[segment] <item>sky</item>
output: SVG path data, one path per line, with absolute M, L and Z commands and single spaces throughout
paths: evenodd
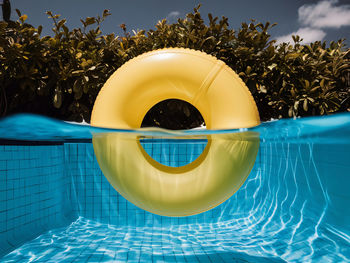
M 238 29 L 242 22 L 248 22 L 252 19 L 263 22 L 277 23 L 277 26 L 270 30 L 271 36 L 279 42 L 284 41 L 291 41 L 291 34 L 299 34 L 304 40 L 304 44 L 318 40 L 335 41 L 342 38 L 346 38 L 347 47 L 350 47 L 350 0 L 200 0 L 126 0 L 122 1 L 116 0 L 63 0 L 59 1 L 39 0 L 11 0 L 12 10 L 11 20 L 19 19 L 14 9 L 19 9 L 22 13 L 28 15 L 27 23 L 37 26 L 43 25 L 43 35 L 51 34 L 52 23 L 44 12 L 49 10 L 56 14 L 60 14 L 67 19 L 67 24 L 69 28 L 81 26 L 80 19 L 91 16 L 101 15 L 104 9 L 109 9 L 112 14 L 103 24 L 102 30 L 105 35 L 113 32 L 118 35 L 122 35 L 119 25 L 125 23 L 128 31 L 140 29 L 154 29 L 155 24 L 163 18 L 167 18 L 169 22 L 174 22 L 178 18 L 182 18 L 196 6 L 201 3 L 200 13 L 207 19 L 207 14 L 211 13 L 215 16 L 227 16 L 231 28 Z

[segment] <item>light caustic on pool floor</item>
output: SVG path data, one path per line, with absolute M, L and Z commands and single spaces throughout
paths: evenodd
M 49 232 L 26 244 L 3 258 L 7 262 L 29 261 L 52 262 L 151 262 L 246 262 L 258 261 L 261 262 L 271 262 L 271 257 L 268 261 L 263 258 L 246 255 L 238 251 L 232 251 L 233 247 L 240 246 L 232 238 L 228 232 L 230 226 L 226 227 L 220 224 L 196 225 L 188 225 L 159 228 L 145 227 L 114 227 L 106 224 L 102 224 L 82 218 L 80 218 L 68 227 L 54 230 Z

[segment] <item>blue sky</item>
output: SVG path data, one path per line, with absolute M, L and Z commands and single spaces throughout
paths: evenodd
M 171 22 L 191 11 L 199 3 L 203 4 L 200 10 L 205 18 L 209 12 L 216 16 L 225 16 L 229 18 L 230 27 L 237 29 L 241 22 L 249 22 L 251 18 L 261 22 L 271 21 L 279 24 L 270 31 L 272 37 L 282 41 L 290 41 L 292 33 L 297 33 L 303 37 L 306 43 L 317 40 L 337 40 L 341 38 L 346 38 L 348 47 L 350 42 L 350 0 L 243 0 L 200 0 L 176 0 L 172 1 L 162 0 L 126 0 L 122 1 L 116 0 L 70 0 L 53 1 L 45 0 L 11 0 L 12 8 L 12 20 L 18 19 L 15 9 L 17 8 L 29 16 L 27 22 L 36 26 L 43 25 L 43 34 L 51 34 L 52 23 L 44 12 L 49 10 L 55 13 L 61 14 L 63 18 L 67 18 L 69 28 L 80 26 L 80 18 L 101 14 L 104 9 L 109 9 L 112 14 L 104 23 L 102 29 L 104 34 L 114 32 L 121 36 L 120 24 L 125 23 L 128 31 L 140 29 L 151 29 L 161 18 L 167 18 Z

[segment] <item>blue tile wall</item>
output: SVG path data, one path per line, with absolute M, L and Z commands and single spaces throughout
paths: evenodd
M 33 238 L 45 231 L 60 226 L 67 224 L 71 221 L 74 216 L 72 207 L 67 197 L 69 193 L 66 190 L 70 184 L 70 179 L 65 175 L 64 150 L 64 145 L 43 146 L 0 145 L 0 255 L 15 248 L 24 242 Z

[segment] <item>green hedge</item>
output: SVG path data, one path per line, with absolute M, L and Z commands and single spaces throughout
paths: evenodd
M 317 41 L 307 45 L 302 45 L 300 37 L 294 36 L 294 44 L 283 43 L 278 45 L 271 39 L 268 31 L 274 24 L 254 22 L 243 23 L 236 32 L 229 27 L 228 19 L 224 17 L 220 19 L 209 14 L 209 24 L 205 24 L 198 7 L 172 25 L 164 19 L 157 24 L 155 30 L 142 30 L 132 33 L 127 32 L 125 25 L 120 25 L 124 32 L 123 37 L 113 34 L 103 35 L 99 26 L 110 13 L 106 9 L 101 16 L 91 17 L 81 20 L 83 27 L 70 30 L 65 24 L 66 20 L 47 11 L 54 24 L 54 36 L 41 36 L 42 26 L 36 28 L 24 22 L 28 18 L 17 10 L 20 19 L 16 22 L 0 22 L 0 58 L 1 112 L 3 116 L 19 112 L 32 112 L 66 120 L 80 121 L 84 119 L 89 122 L 94 101 L 103 84 L 114 71 L 128 60 L 145 52 L 166 47 L 185 47 L 203 51 L 220 59 L 237 72 L 249 88 L 255 99 L 262 120 L 300 116 L 321 115 L 350 110 L 349 66 L 350 50 L 345 48 L 343 40 L 328 43 Z M 196 121 L 197 115 L 185 108 L 187 117 Z M 179 111 L 184 109 L 183 105 L 178 104 Z

